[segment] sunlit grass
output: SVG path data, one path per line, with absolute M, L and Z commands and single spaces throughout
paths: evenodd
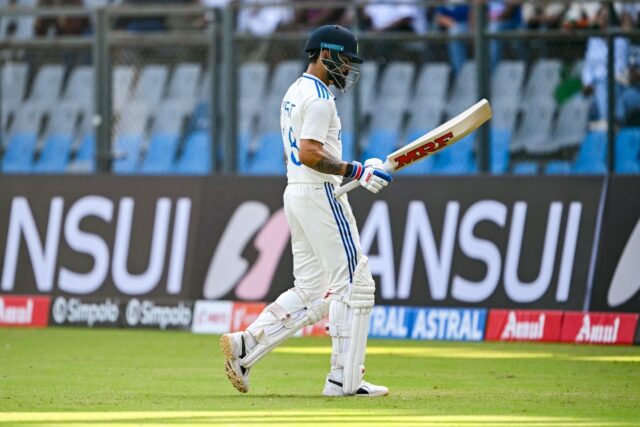
M 246 395 L 236 392 L 227 381 L 222 368 L 223 359 L 218 347 L 218 337 L 186 333 L 136 330 L 52 328 L 40 330 L 0 329 L 0 425 L 124 426 L 145 424 L 158 425 L 315 425 L 483 426 L 637 426 L 640 419 L 640 347 L 602 346 L 514 343 L 478 343 L 371 340 L 367 355 L 367 380 L 389 386 L 391 395 L 383 398 L 323 398 L 321 392 L 328 369 L 331 345 L 329 338 L 303 338 L 290 340 L 252 369 L 250 392 Z

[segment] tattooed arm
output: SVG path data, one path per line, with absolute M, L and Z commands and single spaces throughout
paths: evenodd
M 322 143 L 311 139 L 303 139 L 300 141 L 299 154 L 299 159 L 304 165 L 322 173 L 345 176 L 348 163 L 334 157 L 325 151 Z

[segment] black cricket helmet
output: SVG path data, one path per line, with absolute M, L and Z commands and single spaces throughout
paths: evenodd
M 305 47 L 305 52 L 312 52 L 317 50 L 326 49 L 339 52 L 339 54 L 346 56 L 352 63 L 363 64 L 363 60 L 358 55 L 358 41 L 354 34 L 348 29 L 339 25 L 325 25 L 318 28 L 311 33 Z

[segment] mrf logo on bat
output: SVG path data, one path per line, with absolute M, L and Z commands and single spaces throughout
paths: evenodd
M 453 138 L 453 132 L 449 132 L 416 148 L 398 156 L 393 159 L 396 163 L 396 169 L 401 168 L 421 159 L 426 156 L 445 147 L 449 141 Z

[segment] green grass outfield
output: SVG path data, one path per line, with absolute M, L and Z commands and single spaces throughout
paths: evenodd
M 329 338 L 291 339 L 260 363 L 252 372 L 250 393 L 245 395 L 236 392 L 225 378 L 217 336 L 176 332 L 52 328 L 39 330 L 0 329 L 0 425 L 115 425 L 119 426 L 144 424 L 179 425 L 249 424 L 258 425 L 381 425 L 482 426 L 623 426 L 640 425 L 640 347 L 581 346 L 545 344 L 418 342 L 371 339 L 367 359 L 367 380 L 389 386 L 391 395 L 381 398 L 322 398 L 321 392 L 328 367 L 330 344 Z

